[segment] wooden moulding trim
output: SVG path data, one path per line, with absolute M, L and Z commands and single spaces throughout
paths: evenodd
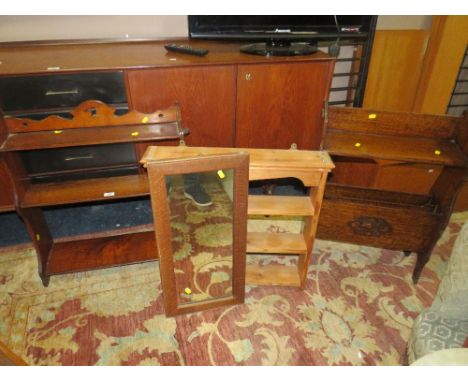
M 11 47 L 26 47 L 43 46 L 66 45 L 78 45 L 101 44 L 107 44 L 111 43 L 114 44 L 123 43 L 150 42 L 167 41 L 169 40 L 154 38 L 133 38 L 129 39 L 123 38 L 86 38 L 82 39 L 63 39 L 41 40 L 33 40 L 11 41 L 0 42 L 0 48 Z M 173 41 L 177 41 L 176 39 Z
M 14 204 L 9 204 L 5 205 L 0 205 L 0 212 L 7 212 L 14 211 L 15 209 L 15 208 Z
M 335 167 L 327 152 L 323 151 L 299 150 L 263 149 L 241 148 L 201 147 L 190 147 L 186 146 L 172 147 L 149 146 L 140 162 L 146 166 L 147 162 L 154 161 L 158 161 L 193 158 L 214 155 L 232 154 L 244 152 L 250 154 L 250 168 L 256 171 L 269 171 L 271 168 L 293 170 L 291 169 L 302 170 L 321 169 L 325 171 L 330 171 Z
M 69 119 L 54 115 L 49 116 L 42 120 L 34 120 L 26 118 L 19 118 L 8 116 L 4 116 L 5 123 L 10 133 L 25 133 L 39 131 L 59 130 L 89 127 L 122 126 L 128 125 L 151 124 L 156 124 L 174 122 L 178 121 L 178 105 L 174 105 L 166 109 L 157 111 L 149 114 L 145 114 L 134 110 L 120 116 L 115 114 L 116 109 L 97 100 L 90 100 L 82 103 L 70 112 L 74 118 Z

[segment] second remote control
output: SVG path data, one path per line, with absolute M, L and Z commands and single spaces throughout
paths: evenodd
M 199 56 L 204 56 L 209 52 L 208 49 L 198 48 L 193 47 L 186 45 L 171 44 L 167 44 L 164 46 L 166 50 L 176 52 L 194 55 Z

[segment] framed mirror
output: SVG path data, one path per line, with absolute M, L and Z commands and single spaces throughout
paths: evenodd
M 249 162 L 249 155 L 245 153 L 232 154 L 156 161 L 151 161 L 147 163 L 155 233 L 160 262 L 160 270 L 166 315 L 170 316 L 178 314 L 194 312 L 216 307 L 244 302 L 245 283 L 246 233 Z

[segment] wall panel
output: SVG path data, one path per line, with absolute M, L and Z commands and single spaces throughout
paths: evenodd
M 423 63 L 429 32 L 424 30 L 377 30 L 375 36 L 364 100 L 363 107 L 395 111 L 412 111 L 415 97 L 418 90 L 418 85 Z

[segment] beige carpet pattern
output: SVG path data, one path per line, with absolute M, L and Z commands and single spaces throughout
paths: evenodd
M 37 365 L 399 365 L 405 363 L 405 350 L 412 322 L 422 308 L 430 305 L 455 239 L 467 214 L 455 214 L 416 286 L 411 283 L 411 275 L 416 255 L 405 257 L 399 252 L 317 240 L 306 288 L 247 286 L 245 304 L 172 318 L 165 317 L 157 262 L 53 277 L 48 288 L 43 287 L 37 274 L 37 260 L 33 249 L 29 246 L 0 248 L 0 339 L 30 364 Z M 294 231 L 296 222 L 265 222 L 251 222 L 257 229 L 281 232 Z M 289 258 L 266 257 L 263 262 L 289 262 Z

